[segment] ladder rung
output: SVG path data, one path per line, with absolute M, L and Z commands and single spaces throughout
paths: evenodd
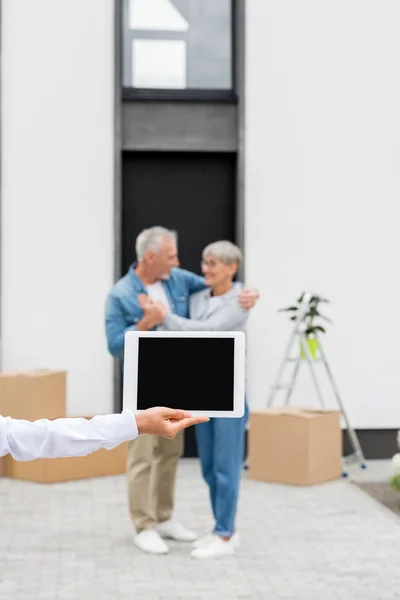
M 363 460 L 363 458 L 362 454 L 358 451 L 357 451 L 350 454 L 343 456 L 343 461 L 351 464 L 353 462 L 357 462 L 361 460 Z
M 286 359 L 286 362 L 297 362 L 298 360 L 298 358 L 290 358 Z M 321 359 L 317 358 L 313 359 L 312 358 L 312 362 L 321 362 Z

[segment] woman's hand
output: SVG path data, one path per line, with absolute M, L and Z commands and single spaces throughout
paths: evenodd
M 138 430 L 140 434 L 147 434 L 158 435 L 166 438 L 173 439 L 180 431 L 196 424 L 207 422 L 210 418 L 206 417 L 192 417 L 190 413 L 186 411 L 177 409 L 172 409 L 164 407 L 153 407 L 135 415 Z
M 256 303 L 259 298 L 259 292 L 255 289 L 247 288 L 243 288 L 240 294 L 239 299 L 239 303 L 242 309 L 249 310 L 254 307 Z

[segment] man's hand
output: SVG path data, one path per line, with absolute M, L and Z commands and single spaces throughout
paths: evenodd
M 158 435 L 166 438 L 173 439 L 180 431 L 196 424 L 207 422 L 210 418 L 206 417 L 191 417 L 191 414 L 187 411 L 162 407 L 155 407 L 144 411 L 135 415 L 138 430 L 140 434 L 147 434 Z
M 167 311 L 164 306 L 161 302 L 154 302 L 145 294 L 140 294 L 138 297 L 138 302 L 144 313 L 146 319 L 151 322 L 153 326 L 160 324 L 165 318 L 167 314 Z
M 157 324 L 157 325 L 163 321 L 167 315 L 167 311 L 164 306 L 161 302 L 153 302 L 147 306 L 144 310 L 145 315 L 149 316 L 149 318 Z
M 259 292 L 255 289 L 247 288 L 243 288 L 240 294 L 239 299 L 239 303 L 242 309 L 249 310 L 254 307 L 256 303 L 259 298 Z

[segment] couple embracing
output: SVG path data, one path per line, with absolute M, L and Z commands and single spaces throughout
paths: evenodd
M 240 249 L 229 241 L 218 241 L 204 248 L 201 265 L 203 277 L 179 268 L 175 233 L 161 227 L 153 227 L 141 232 L 136 241 L 137 262 L 132 265 L 126 275 L 116 283 L 107 298 L 105 316 L 108 347 L 112 355 L 122 359 L 125 333 L 131 330 L 146 331 L 154 329 L 196 331 L 244 331 L 249 311 L 254 306 L 258 296 L 257 292 L 233 281 L 243 257 Z M 173 518 L 175 482 L 178 462 L 183 452 L 183 434 L 171 440 L 156 436 L 143 436 L 128 445 L 127 467 L 129 506 L 132 519 L 136 529 L 135 545 L 143 551 L 156 554 L 166 554 L 169 550 L 166 539 L 193 543 L 192 558 L 215 558 L 232 554 L 239 547 L 240 540 L 235 523 L 244 450 L 244 438 L 248 412 L 246 404 L 245 416 L 238 419 L 214 419 L 196 426 L 196 439 L 203 477 L 208 486 L 215 525 L 213 531 L 199 538 Z M 219 365 L 211 365 L 214 373 Z

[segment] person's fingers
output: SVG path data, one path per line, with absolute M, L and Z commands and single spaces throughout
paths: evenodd
M 209 421 L 209 417 L 198 416 L 196 417 L 192 417 L 184 418 L 178 422 L 174 423 L 171 423 L 170 427 L 171 431 L 176 435 L 176 433 L 194 425 L 202 423 Z
M 161 409 L 163 418 L 166 419 L 177 421 L 181 421 L 182 419 L 187 418 L 191 416 L 189 412 L 179 409 L 174 409 L 163 407 Z
M 145 294 L 140 294 L 138 297 L 138 302 L 142 310 L 148 310 L 151 308 L 152 304 L 152 302 L 150 298 Z
M 251 299 L 252 295 L 249 289 L 243 289 L 240 294 L 239 296 L 239 300 L 242 301 L 247 301 L 247 302 Z
M 253 307 L 254 303 L 254 299 L 253 298 L 250 294 L 246 293 L 245 295 L 241 295 L 239 298 L 239 304 L 242 309 L 247 310 Z
M 204 423 L 209 421 L 210 419 L 209 417 L 205 416 L 196 416 L 194 417 L 190 417 L 186 420 L 191 422 L 186 426 L 189 426 Z

